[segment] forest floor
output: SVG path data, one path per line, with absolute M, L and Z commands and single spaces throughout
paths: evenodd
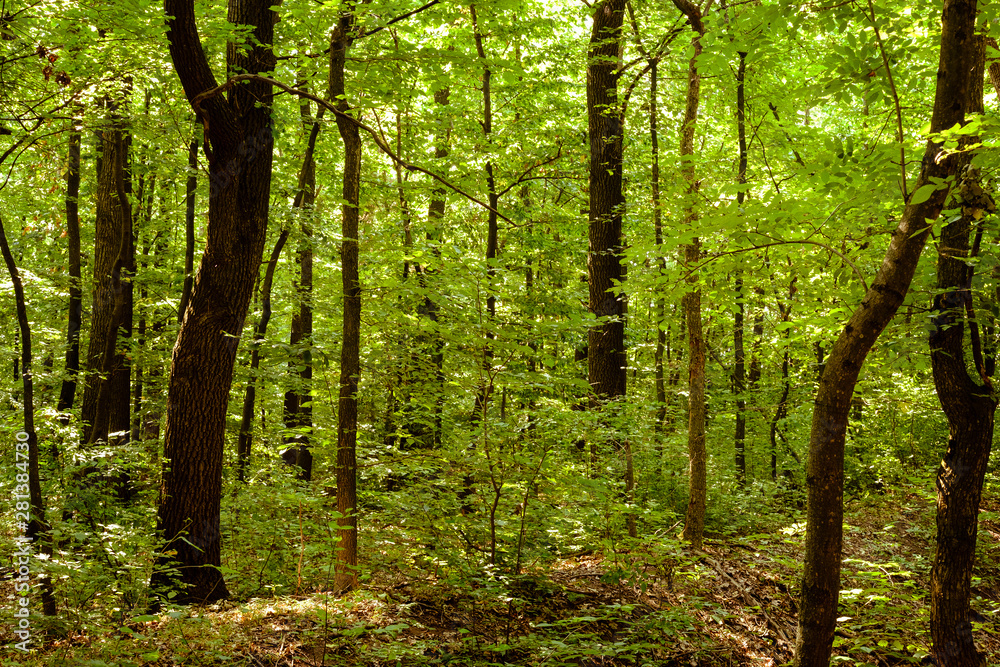
M 749 535 L 715 535 L 696 553 L 674 540 L 651 535 L 644 548 L 614 553 L 585 553 L 561 560 L 543 570 L 511 578 L 482 578 L 460 585 L 420 568 L 385 567 L 353 595 L 337 598 L 324 594 L 232 601 L 206 608 L 177 609 L 159 616 L 141 616 L 104 632 L 92 629 L 47 642 L 25 661 L 7 652 L 1 664 L 160 666 L 209 665 L 307 667 L 370 665 L 570 665 L 581 666 L 782 665 L 792 659 L 804 527 L 793 520 L 771 531 Z M 928 584 L 934 537 L 933 500 L 926 494 L 899 492 L 847 502 L 841 605 L 834 661 L 864 665 L 929 664 Z M 973 583 L 973 624 L 976 642 L 991 664 L 1000 664 L 1000 628 L 991 621 L 1000 610 L 1000 500 L 985 503 L 980 524 L 977 573 Z

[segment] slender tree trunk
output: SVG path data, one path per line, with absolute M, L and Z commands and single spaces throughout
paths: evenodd
M 804 569 L 799 610 L 795 667 L 828 667 L 838 612 L 842 542 L 844 445 L 853 389 L 868 352 L 905 297 L 930 228 L 927 220 L 937 220 L 949 190 L 946 186 L 932 191 L 925 201 L 910 195 L 897 229 L 893 233 L 883 264 L 865 297 L 830 350 L 819 384 L 813 415 L 807 470 L 807 522 Z M 976 10 L 976 0 L 946 0 L 943 9 L 943 24 L 934 109 L 930 127 L 932 135 L 963 121 L 971 70 Z M 941 146 L 929 140 L 912 193 L 928 194 L 927 188 L 954 174 L 956 160 L 940 155 Z
M 289 229 L 282 229 L 271 252 L 266 268 L 265 277 L 260 289 L 261 307 L 261 315 L 255 328 L 254 335 L 251 345 L 251 356 L 247 385 L 245 389 L 237 447 L 236 479 L 240 482 L 245 482 L 247 469 L 250 461 L 253 436 L 253 422 L 260 356 L 260 347 L 264 340 L 272 313 L 271 295 L 274 271 L 289 234 Z
M 196 138 L 189 143 L 185 203 L 185 231 L 184 280 L 178 312 L 178 321 L 181 322 L 186 311 L 194 281 L 195 220 L 196 204 L 196 196 L 198 180 L 198 155 L 199 143 Z
M 690 287 L 683 300 L 688 335 L 689 407 L 688 442 L 689 470 L 689 499 L 682 537 L 698 549 L 702 547 L 707 496 L 707 457 L 705 439 L 706 350 L 701 319 L 701 290 L 698 286 L 699 276 L 692 268 L 701 260 L 701 242 L 698 236 L 684 247 L 683 263 L 689 270 L 688 282 Z M 689 64 L 685 112 L 681 130 L 680 153 L 683 174 L 687 183 L 686 226 L 693 227 L 698 215 L 694 199 L 699 188 L 694 169 L 694 141 L 700 96 L 700 75 L 697 68 L 697 60 L 701 52 L 701 39 L 705 32 L 700 9 L 688 0 L 674 0 L 675 5 L 684 13 L 695 35 L 692 40 L 694 52 Z
M 344 165 L 341 261 L 342 265 L 343 313 L 340 382 L 338 411 L 337 494 L 340 539 L 336 559 L 335 591 L 344 593 L 357 587 L 357 484 L 356 451 L 358 416 L 358 389 L 360 370 L 360 342 L 361 296 L 359 272 L 359 215 L 362 147 L 359 128 L 338 113 L 337 124 L 344 146 Z M 329 97 L 343 114 L 355 113 L 348 104 L 345 94 L 345 74 L 346 56 L 353 39 L 355 17 L 352 11 L 342 14 L 331 35 L 330 54 Z
M 487 182 L 489 210 L 487 224 L 486 264 L 487 268 L 487 310 L 485 340 L 482 356 L 482 383 L 477 394 L 472 417 L 474 424 L 484 419 L 492 387 L 492 370 L 494 330 L 496 313 L 496 288 L 498 241 L 498 224 L 497 209 L 499 204 L 493 162 L 487 158 L 484 168 Z M 470 5 L 474 39 L 478 55 L 482 65 L 481 90 L 483 101 L 483 118 L 481 124 L 485 141 L 488 146 L 492 144 L 492 93 L 491 88 L 492 74 L 483 45 L 483 36 L 480 31 L 475 5 Z
M 227 409 L 237 349 L 261 261 L 266 236 L 272 160 L 271 85 L 259 81 L 231 87 L 226 98 L 219 89 L 198 38 L 193 0 L 164 0 L 171 57 L 187 97 L 205 128 L 205 149 L 209 165 L 209 213 L 206 245 L 172 354 L 164 448 L 164 468 L 157 528 L 165 544 L 151 581 L 153 588 L 174 588 L 166 568 L 176 568 L 185 587 L 175 599 L 180 602 L 211 601 L 229 596 L 221 571 L 220 511 L 223 451 Z M 270 0 L 230 0 L 227 19 L 233 24 L 251 27 L 251 46 L 228 45 L 227 58 L 230 71 L 269 72 L 275 67 L 271 49 L 275 19 Z
M 298 308 L 292 318 L 289 343 L 294 355 L 289 364 L 291 386 L 285 393 L 284 414 L 286 427 L 295 431 L 285 439 L 290 447 L 282 452 L 282 457 L 300 467 L 299 479 L 310 482 L 313 458 L 309 449 L 312 420 L 310 389 L 312 378 L 312 356 L 311 351 L 313 328 L 312 295 L 313 281 L 312 217 L 315 200 L 315 146 L 325 109 L 320 108 L 315 120 L 311 119 L 308 101 L 300 103 L 300 113 L 304 127 L 309 129 L 306 151 L 301 169 L 293 208 L 301 219 L 302 240 L 296 256 L 299 273 L 295 286 Z
M 987 664 L 985 658 L 975 647 L 970 620 L 970 593 L 977 538 L 977 523 L 982 487 L 990 456 L 997 403 L 990 368 L 986 363 L 973 308 L 972 284 L 975 270 L 965 260 L 978 256 L 983 233 L 982 216 L 997 211 L 993 200 L 984 189 L 977 169 L 971 167 L 971 154 L 964 153 L 959 173 L 963 175 L 953 205 L 961 205 L 962 215 L 942 228 L 939 243 L 937 294 L 934 301 L 930 347 L 935 387 L 950 428 L 948 446 L 937 476 L 937 547 L 931 574 L 931 634 L 937 667 L 961 667 Z M 986 43 L 982 34 L 975 40 L 976 62 L 968 90 L 967 112 L 982 114 Z M 968 327 L 974 365 L 978 378 L 969 376 L 963 335 Z M 970 238 L 975 228 L 975 238 L 970 251 Z
M 667 268 L 665 256 L 663 252 L 663 233 L 660 185 L 657 90 L 658 84 L 657 61 L 650 62 L 650 94 L 649 127 L 651 150 L 651 188 L 653 212 L 654 242 L 657 247 L 657 267 L 661 276 L 665 274 Z M 657 441 L 658 469 L 662 458 L 663 439 L 667 418 L 667 403 L 664 361 L 665 354 L 669 354 L 667 347 L 666 299 L 662 295 L 658 295 L 656 300 L 657 342 L 654 354 L 654 377 L 656 409 L 654 427 Z
M 424 267 L 419 270 L 418 278 L 420 286 L 425 292 L 422 314 L 435 326 L 429 337 L 429 356 L 434 374 L 433 390 L 435 394 L 432 443 L 434 447 L 440 447 L 442 443 L 444 401 L 445 397 L 444 353 L 444 342 L 436 327 L 439 321 L 439 305 L 432 297 L 433 291 L 429 282 L 433 272 Z M 428 221 L 427 240 L 431 245 L 431 252 L 435 258 L 440 257 L 440 249 L 446 206 L 446 190 L 439 186 L 432 190 L 428 211 Z M 448 157 L 450 132 L 442 128 L 435 137 L 435 158 L 439 164 Z M 449 88 L 442 88 L 434 92 L 434 102 L 443 110 L 448 104 L 450 93 Z
M 81 136 L 79 127 L 74 119 L 69 136 L 69 142 L 67 172 L 66 213 L 68 256 L 68 269 L 70 281 L 69 294 L 69 309 L 66 340 L 65 373 L 57 406 L 60 421 L 64 424 L 69 423 L 69 416 L 64 414 L 72 408 L 74 403 L 80 365 L 79 350 L 79 339 L 82 323 L 82 293 L 80 225 L 78 203 L 80 184 L 80 158 Z
M 746 395 L 747 391 L 744 334 L 745 300 L 744 295 L 742 269 L 738 269 L 735 287 L 737 302 L 734 325 L 734 350 L 735 360 L 733 378 L 734 390 L 737 394 L 736 405 L 736 418 L 734 439 L 735 461 L 737 472 L 737 482 L 741 487 L 745 487 L 747 477 L 746 460 Z M 737 195 L 737 205 L 741 207 L 745 200 L 746 173 L 748 164 L 745 113 L 745 92 L 746 52 L 740 51 L 736 77 L 736 114 L 738 135 L 739 157 L 737 179 L 739 189 Z
M 21 347 L 23 433 L 27 439 L 22 439 L 20 433 L 16 439 L 16 461 L 23 461 L 24 448 L 27 448 L 27 489 L 29 498 L 30 516 L 24 535 L 29 545 L 42 539 L 40 552 L 44 555 L 52 556 L 52 542 L 45 516 L 45 505 L 40 483 L 38 439 L 34 423 L 34 402 L 33 389 L 31 333 L 23 287 L 18 269 L 10 249 L 2 219 L 0 219 L 0 250 L 13 285 Z M 54 616 L 57 611 L 51 581 L 47 575 L 41 578 L 43 615 Z M 23 468 L 17 465 L 18 475 L 16 481 L 22 485 Z M 25 495 L 19 491 L 17 495 Z M 21 509 L 19 504 L 16 509 Z

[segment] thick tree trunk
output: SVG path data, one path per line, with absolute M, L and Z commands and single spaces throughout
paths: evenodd
M 592 393 L 591 402 L 597 408 L 626 394 L 627 368 L 625 333 L 626 306 L 621 286 L 624 276 L 622 260 L 622 224 L 625 202 L 623 187 L 623 120 L 618 104 L 617 88 L 623 44 L 622 30 L 626 0 L 605 0 L 594 7 L 587 70 L 587 101 L 589 145 L 589 239 L 588 262 L 589 308 L 599 322 L 589 330 L 587 350 L 588 378 Z M 591 441 L 591 466 L 596 469 L 599 443 Z
M 622 178 L 623 150 L 623 128 L 618 106 L 617 90 L 619 61 L 622 48 L 622 30 L 625 0 L 605 0 L 595 6 L 588 59 L 587 84 L 587 100 L 590 147 L 589 180 L 589 244 L 588 261 L 590 310 L 600 321 L 590 329 L 588 340 L 588 380 L 595 396 L 601 401 L 623 396 L 626 392 L 625 303 L 623 295 L 617 293 L 623 274 L 621 258 L 622 247 L 622 218 L 625 201 Z
M 844 445 L 852 395 L 859 373 L 868 352 L 905 297 L 930 228 L 927 221 L 937 219 L 948 193 L 947 186 L 933 191 L 923 202 L 911 194 L 898 226 L 894 231 L 881 268 L 867 293 L 830 351 L 819 384 L 813 415 L 807 469 L 807 527 L 795 663 L 796 667 L 828 667 L 838 612 L 842 542 Z M 976 10 L 976 0 L 945 0 L 940 55 L 931 132 L 936 133 L 963 121 L 971 70 Z M 919 176 L 911 191 L 924 197 L 931 185 L 955 173 L 955 160 L 940 155 L 941 147 L 929 140 Z
M 358 388 L 360 372 L 360 342 L 361 296 L 359 272 L 359 215 L 362 145 L 358 126 L 338 113 L 337 124 L 344 146 L 344 164 L 341 261 L 342 265 L 343 309 L 341 360 L 338 412 L 337 485 L 338 520 L 340 541 L 336 557 L 335 591 L 342 593 L 358 586 L 357 559 L 357 480 L 356 451 L 358 416 Z M 346 56 L 352 42 L 354 29 L 354 13 L 347 13 L 342 15 L 331 36 L 330 52 L 329 97 L 343 114 L 355 113 L 347 102 L 345 94 L 345 78 Z
M 87 357 L 86 382 L 82 402 L 83 442 L 107 441 L 111 411 L 120 412 L 120 406 L 112 407 L 111 402 L 125 401 L 125 412 L 128 412 L 128 379 L 126 370 L 123 395 L 120 369 L 123 358 L 115 354 L 119 335 L 125 335 L 120 329 L 124 323 L 131 329 L 129 295 L 131 282 L 123 276 L 134 263 L 131 235 L 131 212 L 125 188 L 125 173 L 127 157 L 125 137 L 117 118 L 111 118 L 110 126 L 98 132 L 100 151 L 97 181 L 97 212 L 95 225 L 94 264 L 94 288 L 90 336 Z
M 166 567 L 176 567 L 185 588 L 175 600 L 182 602 L 218 600 L 229 595 L 218 567 L 221 563 L 220 505 L 223 450 L 227 409 L 237 348 L 261 260 L 267 227 L 273 140 L 270 115 L 271 85 L 254 81 L 233 87 L 225 100 L 218 89 L 198 37 L 192 0 L 165 0 L 171 56 L 187 96 L 206 129 L 205 144 L 210 176 L 209 216 L 206 245 L 172 354 L 164 451 L 165 460 L 157 528 L 166 545 L 152 577 L 153 587 L 174 587 Z M 252 45 L 229 44 L 226 57 L 231 71 L 270 72 L 275 62 L 270 49 L 275 19 L 270 0 L 230 0 L 228 18 L 232 24 L 252 27 Z
M 929 337 L 933 375 L 938 396 L 949 423 L 950 435 L 946 452 L 937 476 L 937 547 L 931 574 L 931 634 L 937 667 L 961 667 L 987 664 L 975 647 L 970 620 L 970 592 L 977 537 L 977 523 L 982 488 L 991 449 L 997 403 L 989 367 L 985 361 L 977 324 L 974 317 L 972 286 L 974 270 L 965 260 L 977 256 L 983 232 L 980 217 L 996 210 L 995 204 L 982 187 L 978 171 L 971 167 L 971 154 L 963 154 L 961 171 L 962 175 L 954 204 L 962 207 L 962 217 L 942 227 L 939 243 L 937 294 L 934 301 L 933 329 Z M 982 113 L 986 42 L 981 34 L 976 41 L 976 63 L 969 89 L 967 113 Z M 964 339 L 968 326 L 977 381 L 968 372 Z M 976 236 L 970 252 L 970 237 L 975 227 Z

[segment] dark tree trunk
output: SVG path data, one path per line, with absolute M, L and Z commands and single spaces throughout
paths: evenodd
M 81 134 L 75 120 L 69 136 L 67 173 L 66 212 L 68 255 L 68 269 L 70 281 L 69 294 L 69 309 L 66 340 L 67 346 L 65 356 L 65 377 L 62 384 L 57 410 L 61 414 L 59 419 L 64 424 L 68 423 L 70 416 L 62 414 L 73 408 L 80 364 L 79 353 L 79 339 L 82 323 L 81 239 L 78 203 L 80 184 L 80 158 Z
M 997 403 L 989 366 L 985 360 L 973 308 L 972 286 L 974 270 L 965 260 L 977 256 L 983 232 L 980 218 L 997 208 L 983 188 L 977 169 L 971 168 L 971 154 L 965 153 L 959 173 L 963 174 L 953 205 L 961 205 L 962 217 L 942 227 L 939 243 L 937 294 L 934 300 L 930 349 L 935 387 L 950 428 L 948 446 L 937 476 L 937 547 L 931 574 L 931 634 L 937 667 L 961 667 L 987 664 L 975 647 L 970 620 L 970 592 L 977 537 L 977 523 L 981 493 L 991 449 Z M 985 72 L 985 40 L 981 34 L 976 41 L 976 63 L 969 88 L 967 113 L 983 113 L 983 83 Z M 964 339 L 968 327 L 976 378 L 969 375 Z M 974 227 L 976 235 L 970 252 L 970 238 Z
M 270 116 L 271 85 L 258 81 L 232 87 L 226 99 L 220 92 L 199 41 L 192 0 L 165 0 L 171 57 L 186 94 L 205 129 L 205 149 L 209 165 L 209 212 L 206 245 L 172 354 L 164 451 L 165 459 L 157 530 L 165 543 L 151 582 L 156 587 L 173 587 L 166 568 L 175 566 L 185 587 L 174 600 L 185 602 L 218 600 L 229 595 L 218 567 L 221 563 L 220 501 L 226 414 L 237 349 L 262 256 L 267 227 L 273 140 Z M 228 20 L 233 24 L 252 27 L 251 46 L 229 44 L 226 56 L 230 71 L 271 72 L 275 62 L 270 47 L 275 19 L 270 0 L 229 0 Z
M 310 131 L 293 208 L 301 217 L 302 240 L 296 256 L 299 273 L 295 288 L 299 308 L 292 316 L 289 343 L 294 356 L 289 362 L 292 385 L 285 393 L 284 418 L 286 428 L 295 431 L 285 439 L 289 447 L 281 454 L 287 461 L 290 457 L 300 469 L 299 478 L 304 481 L 311 481 L 312 456 L 309 450 L 309 436 L 312 426 L 312 411 L 310 395 L 310 387 L 312 380 L 312 357 L 311 350 L 313 330 L 312 296 L 313 280 L 313 258 L 311 217 L 315 200 L 315 145 L 321 126 L 324 109 L 320 108 L 315 121 L 310 119 L 310 106 L 306 100 L 300 106 L 303 123 Z
M 40 552 L 52 556 L 52 542 L 45 516 L 45 505 L 40 482 L 38 440 L 34 422 L 34 403 L 33 390 L 31 333 L 22 281 L 10 248 L 2 220 L 0 220 L 0 249 L 13 286 L 21 345 L 21 363 L 23 431 L 15 436 L 16 443 L 15 469 L 18 474 L 17 478 L 18 486 L 23 485 L 23 467 L 16 464 L 24 461 L 25 448 L 27 452 L 27 491 L 30 515 L 24 534 L 30 545 L 43 537 Z M 46 576 L 41 580 L 43 615 L 54 616 L 57 610 L 50 578 Z M 26 495 L 15 489 L 18 496 Z M 14 509 L 23 511 L 18 504 Z
M 436 327 L 439 321 L 439 305 L 432 297 L 433 291 L 428 284 L 434 272 L 422 267 L 418 275 L 420 286 L 425 292 L 421 314 L 433 323 L 434 327 L 427 340 L 433 373 L 434 408 L 432 445 L 439 448 L 442 444 L 443 414 L 445 391 L 444 358 L 444 342 Z M 431 245 L 431 252 L 435 257 L 439 257 L 446 206 L 446 190 L 442 187 L 436 187 L 432 191 L 428 209 L 428 223 L 427 240 Z M 440 130 L 435 137 L 435 160 L 442 161 L 449 156 L 448 145 L 451 133 L 447 130 Z M 443 110 L 448 104 L 450 91 L 447 87 L 434 92 L 435 103 Z
M 665 375 L 670 369 L 665 367 L 665 359 L 669 363 L 668 330 L 666 307 L 666 299 L 661 295 L 656 298 L 657 341 L 654 356 L 654 377 L 656 409 L 654 427 L 658 457 L 657 466 L 658 471 L 662 462 L 663 439 L 666 428 L 668 407 Z M 665 274 L 667 267 L 662 248 L 663 244 L 663 233 L 660 185 L 657 90 L 658 86 L 658 76 L 657 63 L 654 59 L 650 64 L 650 94 L 649 129 L 651 148 L 651 189 L 653 213 L 654 240 L 657 247 L 657 266 L 661 275 Z
M 131 234 L 131 211 L 125 187 L 125 174 L 127 159 L 127 142 L 118 118 L 112 116 L 108 126 L 98 132 L 100 151 L 97 182 L 97 212 L 95 224 L 94 265 L 94 289 L 90 337 L 87 355 L 86 382 L 82 401 L 83 441 L 89 443 L 107 440 L 111 427 L 109 420 L 113 412 L 119 416 L 123 410 L 119 403 L 124 400 L 124 412 L 128 414 L 129 382 L 127 367 L 123 368 L 124 356 L 116 354 L 119 337 L 131 334 L 131 282 L 128 278 L 129 269 L 134 269 L 134 255 Z
M 484 420 L 492 386 L 492 370 L 494 330 L 496 313 L 496 286 L 498 243 L 498 223 L 497 210 L 499 203 L 493 164 L 491 160 L 487 160 L 484 167 L 487 182 L 489 207 L 487 223 L 487 242 L 485 255 L 487 270 L 487 309 L 485 327 L 485 341 L 482 353 L 482 377 L 471 420 L 475 423 Z M 478 55 L 482 65 L 481 90 L 483 101 L 483 119 L 480 123 L 482 128 L 485 141 L 488 146 L 492 144 L 492 99 L 491 88 L 492 74 L 483 45 L 483 37 L 479 28 L 475 5 L 470 5 L 474 39 Z
M 623 278 L 622 257 L 622 218 L 625 202 L 622 178 L 623 152 L 623 120 L 619 115 L 617 90 L 619 62 L 623 46 L 622 29 L 626 0 L 605 0 L 595 5 L 588 58 L 587 81 L 587 102 L 590 151 L 589 174 L 589 250 L 588 254 L 589 308 L 600 322 L 588 332 L 588 381 L 599 402 L 624 396 L 626 392 L 625 301 L 619 284 Z
M 736 405 L 736 418 L 734 438 L 735 460 L 738 482 L 741 487 L 745 487 L 747 475 L 746 462 L 746 396 L 747 390 L 744 333 L 745 303 L 742 270 L 738 268 L 738 273 L 735 283 L 737 302 L 734 325 L 734 351 L 735 359 L 733 377 L 734 390 L 737 394 Z M 746 133 L 745 92 L 746 52 L 740 51 L 739 56 L 739 63 L 736 75 L 736 114 L 738 137 L 739 157 L 737 179 L 739 187 L 737 198 L 738 207 L 743 205 L 745 198 L 745 191 L 743 187 L 747 181 L 746 173 L 748 164 Z
M 842 547 L 844 445 L 852 395 L 860 371 L 867 354 L 904 299 L 930 228 L 926 221 L 937 219 L 947 197 L 947 186 L 933 191 L 926 200 L 915 203 L 912 194 L 955 173 L 955 160 L 940 155 L 941 146 L 929 140 L 921 165 L 921 170 L 874 282 L 831 349 L 819 382 L 812 422 L 807 470 L 807 524 L 804 565 L 795 662 L 796 667 L 828 667 L 838 612 Z M 943 12 L 943 26 L 931 133 L 937 133 L 963 121 L 971 70 L 976 10 L 976 0 L 945 0 Z
M 355 26 L 355 15 L 349 12 L 342 15 L 332 33 L 330 47 L 329 98 L 338 107 L 337 124 L 344 146 L 344 160 L 341 261 L 342 267 L 343 313 L 341 359 L 338 412 L 337 485 L 338 520 L 340 541 L 336 557 L 335 591 L 344 593 L 358 586 L 357 560 L 357 478 L 356 453 L 358 414 L 358 389 L 360 370 L 361 291 L 359 273 L 359 215 L 362 145 L 358 126 L 342 115 L 356 113 L 348 104 L 345 91 L 345 73 L 347 53 L 353 41 Z
M 251 345 L 251 358 L 249 368 L 249 375 L 245 389 L 237 447 L 236 479 L 241 483 L 246 481 L 246 471 L 250 461 L 253 436 L 253 422 L 260 356 L 260 346 L 264 340 L 272 313 L 271 302 L 271 295 L 274 271 L 290 231 L 284 228 L 280 233 L 276 241 L 267 264 L 264 279 L 260 289 L 261 307 L 261 315 L 255 328 L 254 335 Z
M 198 180 L 198 150 L 199 144 L 196 138 L 189 143 L 185 201 L 185 231 L 184 280 L 181 298 L 178 310 L 178 322 L 182 321 L 189 301 L 194 279 L 195 222 L 196 202 L 196 195 Z

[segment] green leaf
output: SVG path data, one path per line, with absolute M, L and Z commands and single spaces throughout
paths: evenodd
M 937 186 L 933 184 L 927 184 L 918 189 L 911 197 L 909 204 L 912 205 L 917 205 L 926 202 L 937 188 Z

